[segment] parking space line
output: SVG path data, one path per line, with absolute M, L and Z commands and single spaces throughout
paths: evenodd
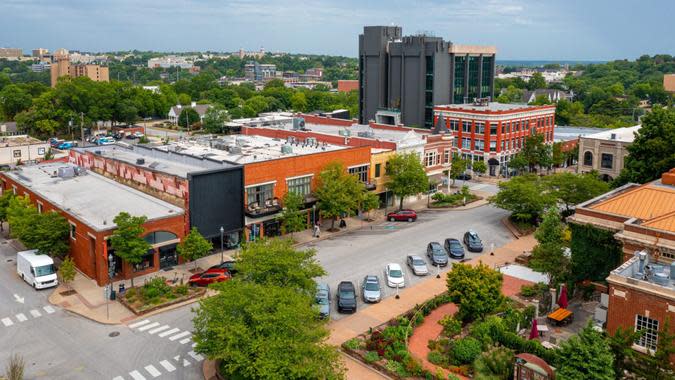
M 161 372 L 156 369 L 153 365 L 147 365 L 149 366 L 145 366 L 145 370 L 149 373 L 154 377 L 157 377 L 161 375 Z
M 8 327 L 14 324 L 14 322 L 9 318 L 4 318 L 1 320 L 5 327 Z
M 138 331 L 144 331 L 155 327 L 160 325 L 160 323 L 156 322 L 138 328 Z
M 22 313 L 20 313 L 15 315 L 16 319 L 20 322 L 23 322 L 27 320 L 27 317 Z
M 170 330 L 162 332 L 163 333 L 158 334 L 159 337 L 165 337 L 169 335 L 175 334 L 175 333 L 180 331 L 180 329 L 176 328 Z
M 37 318 L 41 316 L 42 315 L 38 310 L 34 309 L 32 310 L 30 310 L 31 315 L 35 318 Z
M 184 337 L 191 334 L 190 333 L 189 331 L 184 331 L 180 333 L 172 336 L 170 337 L 169 338 L 170 341 L 174 341 L 183 337 Z
M 118 376 L 112 379 L 113 380 L 124 380 L 124 378 L 122 376 Z
M 43 309 L 49 314 L 51 314 L 55 312 L 55 309 L 52 307 L 48 305 L 46 306 L 44 306 Z
M 168 329 L 171 326 L 167 325 L 163 325 L 163 326 L 158 327 L 148 331 L 149 334 L 154 334 L 161 331 Z
M 135 370 L 131 372 L 130 371 L 129 374 L 134 380 L 146 380 L 146 378 L 139 373 L 139 372 Z
M 176 368 L 176 367 L 172 365 L 169 361 L 165 360 L 163 360 L 159 362 L 168 372 L 173 372 Z
M 139 327 L 146 324 L 150 322 L 151 321 L 147 320 L 148 319 L 144 320 L 134 323 L 130 325 L 128 325 L 128 327 L 133 329 L 134 328 Z

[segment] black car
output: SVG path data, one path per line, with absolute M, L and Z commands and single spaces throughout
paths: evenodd
M 427 255 L 431 261 L 432 265 L 446 266 L 448 263 L 448 256 L 443 248 L 440 243 L 436 242 L 430 242 L 427 247 Z
M 462 173 L 456 177 L 456 179 L 463 180 L 471 180 L 471 175 L 466 173 Z
M 449 238 L 444 241 L 444 247 L 448 254 L 454 259 L 463 259 L 465 255 L 463 246 L 458 239 Z
M 464 243 L 467 247 L 470 252 L 483 252 L 483 245 L 481 240 L 477 233 L 472 230 L 468 230 L 464 235 L 463 239 Z
M 337 308 L 339 313 L 352 313 L 356 312 L 357 307 L 356 294 L 355 287 L 353 283 L 348 281 L 344 281 L 339 283 L 337 291 Z
M 209 268 L 210 269 L 225 269 L 229 271 L 232 276 L 233 276 L 237 273 L 237 269 L 235 267 L 236 261 L 232 260 L 227 260 L 220 264 L 215 265 Z

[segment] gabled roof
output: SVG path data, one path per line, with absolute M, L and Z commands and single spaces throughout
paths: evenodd
M 182 110 L 191 108 L 192 109 L 193 109 L 197 112 L 200 117 L 203 117 L 211 106 L 212 105 L 202 104 L 198 104 L 193 107 L 191 106 L 184 106 L 180 107 L 176 106 L 171 107 L 171 112 L 172 110 L 175 115 L 179 116 L 182 111 Z

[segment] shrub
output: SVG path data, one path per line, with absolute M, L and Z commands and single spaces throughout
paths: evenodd
M 447 356 L 442 353 L 438 351 L 430 351 L 427 356 L 428 361 L 433 364 L 443 366 L 448 364 Z
M 409 377 L 409 373 L 406 370 L 403 364 L 396 361 L 388 360 L 385 366 L 389 371 L 390 371 L 395 373 L 401 377 Z
M 457 335 L 461 332 L 462 326 L 462 322 L 456 319 L 453 316 L 449 315 L 442 318 L 438 323 L 443 326 L 443 334 L 449 337 L 453 337 Z
M 477 359 L 473 362 L 474 373 L 476 380 L 508 380 L 513 372 L 514 353 L 507 348 L 501 347 L 490 347 L 488 350 L 480 354 Z
M 186 285 L 179 285 L 174 288 L 174 292 L 179 295 L 183 296 L 188 294 L 189 290 L 188 286 Z
M 344 346 L 348 348 L 348 349 L 355 350 L 359 349 L 361 345 L 361 340 L 357 338 L 352 338 L 344 343 Z
M 469 335 L 479 340 L 486 348 L 490 345 L 499 342 L 502 334 L 506 329 L 502 319 L 497 316 L 489 316 L 484 320 L 473 324 L 470 329 Z
M 366 363 L 373 363 L 380 360 L 380 357 L 377 352 L 373 351 L 368 351 L 364 356 L 364 361 L 365 359 Z
M 472 337 L 467 337 L 460 339 L 456 340 L 453 344 L 452 351 L 452 357 L 454 362 L 460 364 L 465 364 L 472 363 L 478 356 L 482 351 L 482 347 L 481 342 L 476 339 Z

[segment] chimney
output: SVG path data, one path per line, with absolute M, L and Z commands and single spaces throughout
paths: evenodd
M 662 176 L 661 180 L 662 184 L 667 185 L 675 186 L 675 167 L 668 172 L 662 174 Z

